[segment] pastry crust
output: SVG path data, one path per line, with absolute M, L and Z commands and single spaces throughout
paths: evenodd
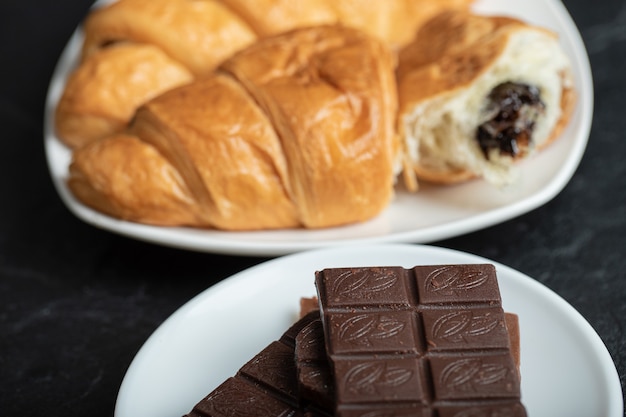
M 369 0 L 365 3 L 361 0 L 328 0 L 336 10 L 341 23 L 356 28 L 381 39 L 394 49 L 404 46 L 414 38 L 417 30 L 427 21 L 434 16 L 447 10 L 468 11 L 474 0 Z
M 337 17 L 328 0 L 219 0 L 226 6 L 245 21 L 255 32 L 258 36 L 263 37 L 273 36 L 293 29 L 324 24 L 336 23 Z
M 118 217 L 151 224 L 205 226 L 228 230 L 248 230 L 301 227 L 318 228 L 363 221 L 381 213 L 392 197 L 395 173 L 393 163 L 397 146 L 394 125 L 397 98 L 394 74 L 394 55 L 383 44 L 355 30 L 337 26 L 324 26 L 298 30 L 262 40 L 231 58 L 218 71 L 160 95 L 139 107 L 127 134 L 136 139 L 109 139 L 75 152 L 71 169 L 70 186 L 84 203 Z M 166 202 L 163 211 L 151 205 L 158 201 Z M 108 145 L 128 151 L 107 150 Z M 152 179 L 163 184 L 146 184 Z M 143 188 L 132 197 L 140 184 Z M 132 182 L 139 175 L 138 186 Z M 143 170 L 157 174 L 144 175 Z
M 468 10 L 473 0 L 369 0 L 365 2 L 359 0 L 220 0 L 249 24 L 260 37 L 274 35 L 301 27 L 332 24 L 339 24 L 358 29 L 387 43 L 389 47 L 396 48 L 408 43 L 414 36 L 419 26 L 436 14 L 448 9 Z
M 413 42 L 401 51 L 398 65 L 399 107 L 398 129 L 405 149 L 406 164 L 419 179 L 439 183 L 456 183 L 480 176 L 495 185 L 505 185 L 516 181 L 515 164 L 556 139 L 571 116 L 575 100 L 570 64 L 554 33 L 511 18 L 481 16 L 459 12 L 448 12 L 437 16 L 422 27 Z M 476 138 L 478 126 L 485 122 L 488 111 L 487 97 L 494 88 L 507 81 L 537 87 L 544 108 L 536 120 L 532 120 L 532 134 L 529 146 L 513 157 L 493 151 L 486 153 L 481 149 Z
M 96 51 L 111 44 L 121 41 L 150 44 L 159 48 L 172 58 L 183 64 L 195 75 L 209 74 L 217 65 L 236 51 L 254 42 L 257 37 L 251 29 L 242 19 L 216 0 L 119 0 L 111 4 L 95 10 L 88 15 L 84 24 L 84 33 L 83 56 L 87 57 Z
M 191 82 L 193 76 L 186 68 L 171 59 L 157 48 L 151 45 L 119 44 L 94 53 L 70 75 L 56 109 L 55 118 L 57 135 L 64 143 L 73 148 L 124 130 L 137 107 L 156 96 L 172 88 Z
M 289 193 L 285 158 L 278 138 L 270 122 L 247 93 L 231 78 L 222 73 L 200 79 L 193 84 L 169 92 L 145 105 L 138 111 L 130 131 L 158 149 L 175 167 L 201 205 L 210 225 L 217 228 L 231 230 L 286 228 L 298 226 L 295 208 Z
M 395 81 L 393 74 L 395 63 L 393 54 L 381 43 L 357 31 L 339 26 L 320 26 L 290 32 L 263 40 L 232 57 L 220 67 L 239 80 L 269 116 L 280 138 L 286 158 L 292 190 L 301 221 L 307 227 L 324 227 L 366 220 L 381 212 L 390 202 L 394 181 L 394 160 L 397 147 L 394 128 L 397 100 Z
M 192 84 L 168 92 L 143 106 L 139 109 L 128 134 L 106 139 L 86 148 L 75 151 L 70 173 L 70 187 L 85 203 L 108 214 L 128 220 L 157 225 L 211 227 L 231 230 L 293 227 L 298 225 L 293 204 L 283 183 L 285 176 L 285 163 L 279 141 L 268 119 L 234 80 L 222 74 L 206 77 Z
M 89 144 L 74 152 L 70 170 L 68 185 L 73 194 L 85 204 L 106 214 L 125 220 L 160 225 L 181 224 L 199 226 L 209 226 L 202 209 L 177 171 L 158 151 L 135 136 L 125 133 L 120 133 Z

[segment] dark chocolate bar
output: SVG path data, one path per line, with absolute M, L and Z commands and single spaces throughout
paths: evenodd
M 326 350 L 333 376 L 335 415 L 342 417 L 464 416 L 468 415 L 503 416 L 527 416 L 520 399 L 519 375 L 512 355 L 495 270 L 492 265 L 435 265 L 406 269 L 399 267 L 344 268 L 326 269 L 315 274 Z
M 194 406 L 192 410 L 186 417 L 329 417 L 312 405 L 302 403 L 298 395 L 298 387 L 294 357 L 295 339 L 302 328 L 312 321 L 319 318 L 319 312 L 314 312 L 306 315 L 284 333 L 280 339 L 270 344 L 241 368 L 236 374 L 225 381 L 203 399 Z

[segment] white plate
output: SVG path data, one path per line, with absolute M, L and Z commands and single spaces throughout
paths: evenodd
M 519 314 L 521 342 L 522 399 L 531 417 L 622 417 L 623 403 L 619 378 L 611 358 L 602 341 L 585 319 L 569 304 L 545 286 L 515 270 L 477 256 L 435 247 L 416 245 L 391 244 L 324 249 L 286 256 L 255 266 L 217 284 L 197 296 L 177 311 L 159 327 L 140 350 L 130 366 L 121 386 L 115 412 L 115 417 L 140 417 L 179 416 L 189 412 L 196 403 L 250 359 L 270 342 L 278 338 L 296 318 L 300 298 L 315 295 L 314 272 L 327 267 L 386 265 L 410 267 L 425 264 L 476 263 L 492 263 L 496 266 L 504 309 Z
M 542 205 L 558 194 L 568 182 L 576 169 L 585 150 L 591 125 L 593 106 L 592 78 L 587 55 L 579 33 L 562 3 L 557 0 L 529 0 L 512 2 L 505 0 L 477 0 L 476 10 L 485 13 L 506 13 L 552 29 L 559 33 L 564 48 L 572 60 L 579 99 L 571 122 L 560 139 L 547 149 L 522 165 L 523 177 L 522 182 L 507 190 L 499 190 L 479 180 L 456 186 L 441 188 L 424 186 L 416 196 L 399 190 L 395 199 L 381 215 L 371 221 L 351 226 L 320 230 L 289 230 L 242 233 L 148 226 L 117 220 L 92 210 L 78 202 L 71 194 L 66 184 L 71 153 L 55 136 L 53 114 L 68 74 L 76 61 L 82 37 L 78 29 L 63 52 L 51 82 L 45 111 L 45 148 L 52 179 L 63 201 L 73 213 L 84 221 L 98 227 L 130 237 L 164 245 L 200 251 L 248 255 L 279 255 L 309 249 L 358 243 L 404 242 L 425 243 L 460 235 L 487 227 L 518 216 Z

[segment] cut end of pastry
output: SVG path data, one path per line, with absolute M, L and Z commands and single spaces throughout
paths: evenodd
M 462 182 L 472 178 L 481 178 L 499 187 L 516 182 L 519 177 L 518 163 L 556 139 L 570 118 L 574 101 L 570 64 L 555 35 L 543 29 L 532 27 L 512 19 L 471 15 L 458 13 L 449 13 L 438 17 L 431 24 L 441 28 L 441 37 L 447 36 L 446 25 L 452 26 L 450 34 L 457 34 L 465 48 L 458 48 L 450 37 L 433 41 L 441 50 L 434 51 L 426 50 L 424 55 L 432 57 L 432 62 L 415 54 L 418 49 L 413 45 L 407 48 L 400 63 L 399 78 L 400 110 L 399 127 L 413 169 L 420 180 L 445 184 Z M 419 31 L 415 43 L 426 42 L 420 35 Z M 430 36 L 433 29 L 427 25 Z

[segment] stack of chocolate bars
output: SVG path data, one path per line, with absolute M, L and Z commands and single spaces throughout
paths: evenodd
M 527 415 L 520 397 L 519 353 L 515 316 L 503 311 L 495 268 L 489 264 L 419 266 L 409 269 L 398 267 L 370 267 L 325 269 L 316 273 L 318 309 L 307 313 L 279 339 L 268 346 L 195 406 L 187 417 L 297 417 L 335 416 L 342 417 L 520 417 Z

